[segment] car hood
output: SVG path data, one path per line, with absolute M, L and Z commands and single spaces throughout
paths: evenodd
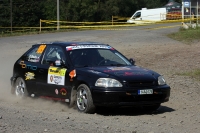
M 99 77 L 107 77 L 114 78 L 118 79 L 122 81 L 124 80 L 128 81 L 137 80 L 157 80 L 157 78 L 159 75 L 159 74 L 151 70 L 142 68 L 143 67 L 133 66 L 113 66 L 109 67 L 89 67 L 83 68 L 91 74 L 99 75 Z

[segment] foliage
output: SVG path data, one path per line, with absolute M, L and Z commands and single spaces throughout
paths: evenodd
M 135 11 L 140 9 L 144 7 L 150 8 L 154 8 L 161 7 L 167 4 L 168 0 L 59 0 L 60 4 L 60 20 L 67 21 L 97 21 L 95 22 L 102 21 L 106 21 L 111 20 L 111 16 L 115 16 L 130 17 Z M 11 15 L 12 17 L 12 27 L 33 26 L 39 26 L 40 19 L 47 20 L 57 20 L 57 0 L 28 0 L 30 1 L 23 0 L 0 0 L 0 27 L 9 27 L 11 24 Z M 177 0 L 178 3 L 182 0 Z M 11 13 L 11 8 L 12 10 L 12 16 Z M 10 2 L 12 1 L 12 5 Z
M 200 37 L 200 28 L 198 27 L 195 29 L 191 28 L 187 29 L 180 28 L 179 32 L 173 33 L 168 35 L 168 37 L 172 38 L 179 41 L 189 44 L 193 43 L 195 41 L 200 41 L 199 35 Z

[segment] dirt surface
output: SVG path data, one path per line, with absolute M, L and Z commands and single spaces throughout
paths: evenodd
M 0 38 L 0 63 L 1 61 L 0 72 L 0 132 L 33 133 L 41 133 L 45 132 L 54 133 L 84 133 L 89 132 L 112 133 L 116 132 L 117 133 L 200 133 L 200 82 L 190 77 L 180 75 L 180 73 L 189 72 L 197 68 L 200 68 L 200 42 L 189 45 L 181 43 L 166 37 L 166 34 L 177 31 L 179 27 L 177 26 L 166 28 L 166 25 L 153 25 L 151 26 L 133 27 L 132 29 L 84 31 L 63 33 L 47 34 L 28 36 L 12 37 Z M 33 44 L 37 42 L 48 41 L 59 41 L 96 41 L 110 44 L 128 57 L 132 57 L 136 60 L 136 64 L 156 71 L 163 75 L 168 83 L 171 87 L 171 94 L 169 102 L 163 103 L 159 109 L 152 113 L 146 113 L 136 108 L 129 108 L 111 109 L 107 108 L 97 110 L 96 114 L 86 114 L 80 113 L 75 109 L 69 108 L 64 104 L 38 99 L 34 99 L 28 98 L 24 100 L 18 99 L 14 97 L 10 94 L 10 83 L 9 79 L 12 74 L 13 63 Z

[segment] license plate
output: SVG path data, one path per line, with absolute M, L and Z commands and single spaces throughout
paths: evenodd
M 153 94 L 153 89 L 146 89 L 144 90 L 138 90 L 138 95 L 144 95 L 149 94 Z

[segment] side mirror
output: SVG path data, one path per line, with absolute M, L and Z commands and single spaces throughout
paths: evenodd
M 130 58 L 129 60 L 133 66 L 134 64 L 135 66 L 135 60 L 132 58 Z

